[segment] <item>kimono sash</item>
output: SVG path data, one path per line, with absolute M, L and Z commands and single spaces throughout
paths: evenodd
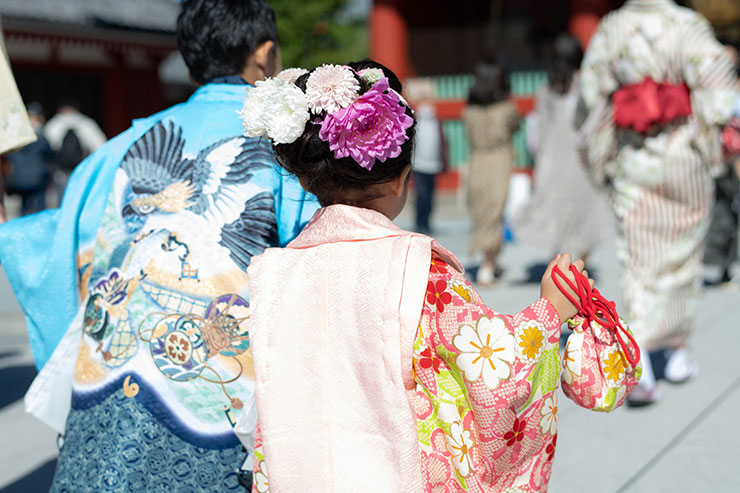
M 615 92 L 612 99 L 614 110 L 614 119 L 616 126 L 624 128 L 630 128 L 643 135 L 656 126 L 663 125 L 678 119 L 689 117 L 692 113 L 690 91 L 686 84 L 675 85 L 664 83 L 657 83 L 649 77 L 637 84 L 624 86 Z
M 433 249 L 460 271 L 459 261 L 428 237 L 403 231 L 378 212 L 338 204 L 319 210 L 304 231 L 284 249 L 270 249 L 253 259 L 249 270 L 251 299 L 250 339 L 254 360 L 258 416 L 271 492 L 385 491 L 414 492 L 422 490 L 421 463 L 415 417 L 407 396 L 416 390 L 412 373 L 412 347 L 420 319 Z

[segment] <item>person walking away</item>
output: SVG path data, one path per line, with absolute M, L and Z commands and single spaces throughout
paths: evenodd
M 447 167 L 447 158 L 445 140 L 441 123 L 437 117 L 436 110 L 430 97 L 420 99 L 416 108 L 416 136 L 418 144 L 415 150 L 412 161 L 412 169 L 414 184 L 416 191 L 416 231 L 425 234 L 431 234 L 430 219 L 433 210 L 436 176 Z
M 43 107 L 37 103 L 30 103 L 27 108 L 29 119 L 36 134 L 37 140 L 17 151 L 6 156 L 9 170 L 5 178 L 8 195 L 17 194 L 21 197 L 21 216 L 38 212 L 46 208 L 46 191 L 51 178 L 52 163 L 54 158 L 54 154 L 41 131 L 44 121 Z
M 670 352 L 664 374 L 671 383 L 684 381 L 696 374 L 697 366 L 688 353 L 688 342 L 693 328 L 695 305 L 700 287 L 701 262 L 712 202 L 713 177 L 724 168 L 719 142 L 719 130 L 730 118 L 736 95 L 735 80 L 729 55 L 717 41 L 708 22 L 696 11 L 680 7 L 670 0 L 629 0 L 623 7 L 609 14 L 602 20 L 587 49 L 581 71 L 579 141 L 585 158 L 596 181 L 608 190 L 617 220 L 617 254 L 623 268 L 621 287 L 625 310 L 643 352 L 666 350 Z M 644 374 L 638 387 L 629 398 L 632 404 L 649 404 L 659 399 L 659 391 L 647 356 Z
M 285 124 L 266 129 L 259 118 L 245 119 L 246 135 L 272 138 L 278 162 L 318 198 L 322 206 L 298 237 L 282 249 L 271 248 L 253 259 L 248 271 L 252 301 L 250 334 L 254 356 L 258 418 L 254 491 L 306 492 L 338 492 L 483 491 L 546 491 L 557 441 L 557 386 L 561 378 L 566 395 L 585 408 L 608 411 L 620 405 L 640 374 L 636 345 L 621 347 L 614 332 L 596 321 L 575 317 L 562 371 L 558 352 L 561 323 L 580 311 L 571 301 L 582 303 L 565 282 L 575 282 L 595 295 L 582 262 L 564 254 L 552 261 L 541 282 L 541 298 L 513 317 L 488 308 L 465 278 L 458 259 L 430 237 L 400 229 L 392 223 L 406 202 L 415 136 L 415 114 L 401 100 L 401 83 L 391 70 L 370 60 L 341 66 L 322 65 L 291 84 L 271 83 L 249 91 L 246 104 L 269 118 L 273 105 L 289 105 L 294 110 Z M 620 335 L 628 339 L 627 327 L 620 325 Z
M 54 180 L 57 193 L 57 203 L 61 203 L 65 187 L 71 173 L 79 163 L 105 143 L 107 139 L 104 133 L 93 119 L 81 113 L 77 102 L 69 99 L 59 107 L 56 115 L 50 119 L 44 128 L 44 134 L 56 156 L 56 169 L 54 173 Z
M 519 128 L 520 120 L 516 107 L 509 99 L 508 73 L 502 64 L 482 62 L 475 67 L 475 81 L 468 96 L 468 105 L 464 111 L 463 119 L 467 128 L 471 152 L 468 179 L 468 202 L 473 218 L 473 229 L 470 247 L 472 253 L 483 252 L 484 259 L 477 272 L 476 282 L 484 286 L 494 283 L 497 271 L 496 258 L 502 246 L 502 224 L 510 177 L 514 164 L 514 154 L 511 142 L 512 135 Z
M 535 164 L 533 193 L 528 203 L 517 212 L 513 219 L 514 238 L 522 243 L 552 251 L 566 251 L 587 262 L 592 251 L 607 237 L 612 219 L 605 199 L 591 181 L 577 153 L 575 125 L 575 113 L 578 97 L 578 73 L 583 55 L 578 39 L 562 33 L 554 42 L 555 54 L 549 72 L 548 84 L 544 85 L 537 94 L 534 116 L 537 122 L 531 141 Z
M 252 457 L 246 454 L 232 427 L 243 413 L 250 413 L 254 385 L 249 329 L 250 298 L 246 270 L 254 254 L 289 243 L 318 207 L 294 177 L 279 169 L 267 140 L 243 137 L 240 114 L 248 87 L 281 70 L 275 12 L 265 0 L 189 0 L 182 2 L 177 24 L 178 46 L 198 88 L 188 101 L 134 122 L 133 126 L 92 153 L 71 175 L 61 208 L 12 221 L 0 227 L 0 261 L 26 314 L 32 350 L 40 372 L 26 395 L 26 408 L 64 434 L 51 491 L 240 491 L 251 486 L 251 472 L 237 473 L 241 465 L 251 471 Z

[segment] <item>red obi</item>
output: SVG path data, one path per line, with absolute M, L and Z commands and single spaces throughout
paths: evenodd
M 726 161 L 736 157 L 740 156 L 740 118 L 737 117 L 733 117 L 723 130 L 721 136 L 723 147 L 724 157 Z
M 659 84 L 650 78 L 646 78 L 640 83 L 622 87 L 614 93 L 612 100 L 614 111 L 614 121 L 618 127 L 630 128 L 640 133 L 645 133 L 656 125 L 666 124 L 678 119 L 688 117 L 692 112 L 689 87 L 685 84 L 675 85 L 663 83 Z

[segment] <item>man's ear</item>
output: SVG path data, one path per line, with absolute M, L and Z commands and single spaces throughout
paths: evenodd
M 260 44 L 253 53 L 253 59 L 255 64 L 264 75 L 265 78 L 274 76 L 280 71 L 281 67 L 279 46 L 271 39 Z

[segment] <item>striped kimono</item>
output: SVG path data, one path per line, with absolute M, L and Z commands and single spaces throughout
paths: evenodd
M 733 69 L 729 55 L 717 41 L 708 22 L 693 10 L 679 7 L 670 0 L 629 0 L 625 6 L 605 17 L 591 41 L 583 62 L 579 114 L 581 151 L 596 181 L 608 189 L 617 219 L 617 254 L 623 266 L 622 286 L 625 318 L 629 319 L 637 340 L 645 350 L 684 346 L 692 326 L 693 306 L 699 286 L 702 253 L 710 216 L 713 180 L 722 163 L 717 130 L 730 118 L 735 95 Z M 649 78 L 659 84 L 686 85 L 690 91 L 691 115 L 655 126 L 643 133 L 615 126 L 612 96 L 620 88 L 640 83 Z

